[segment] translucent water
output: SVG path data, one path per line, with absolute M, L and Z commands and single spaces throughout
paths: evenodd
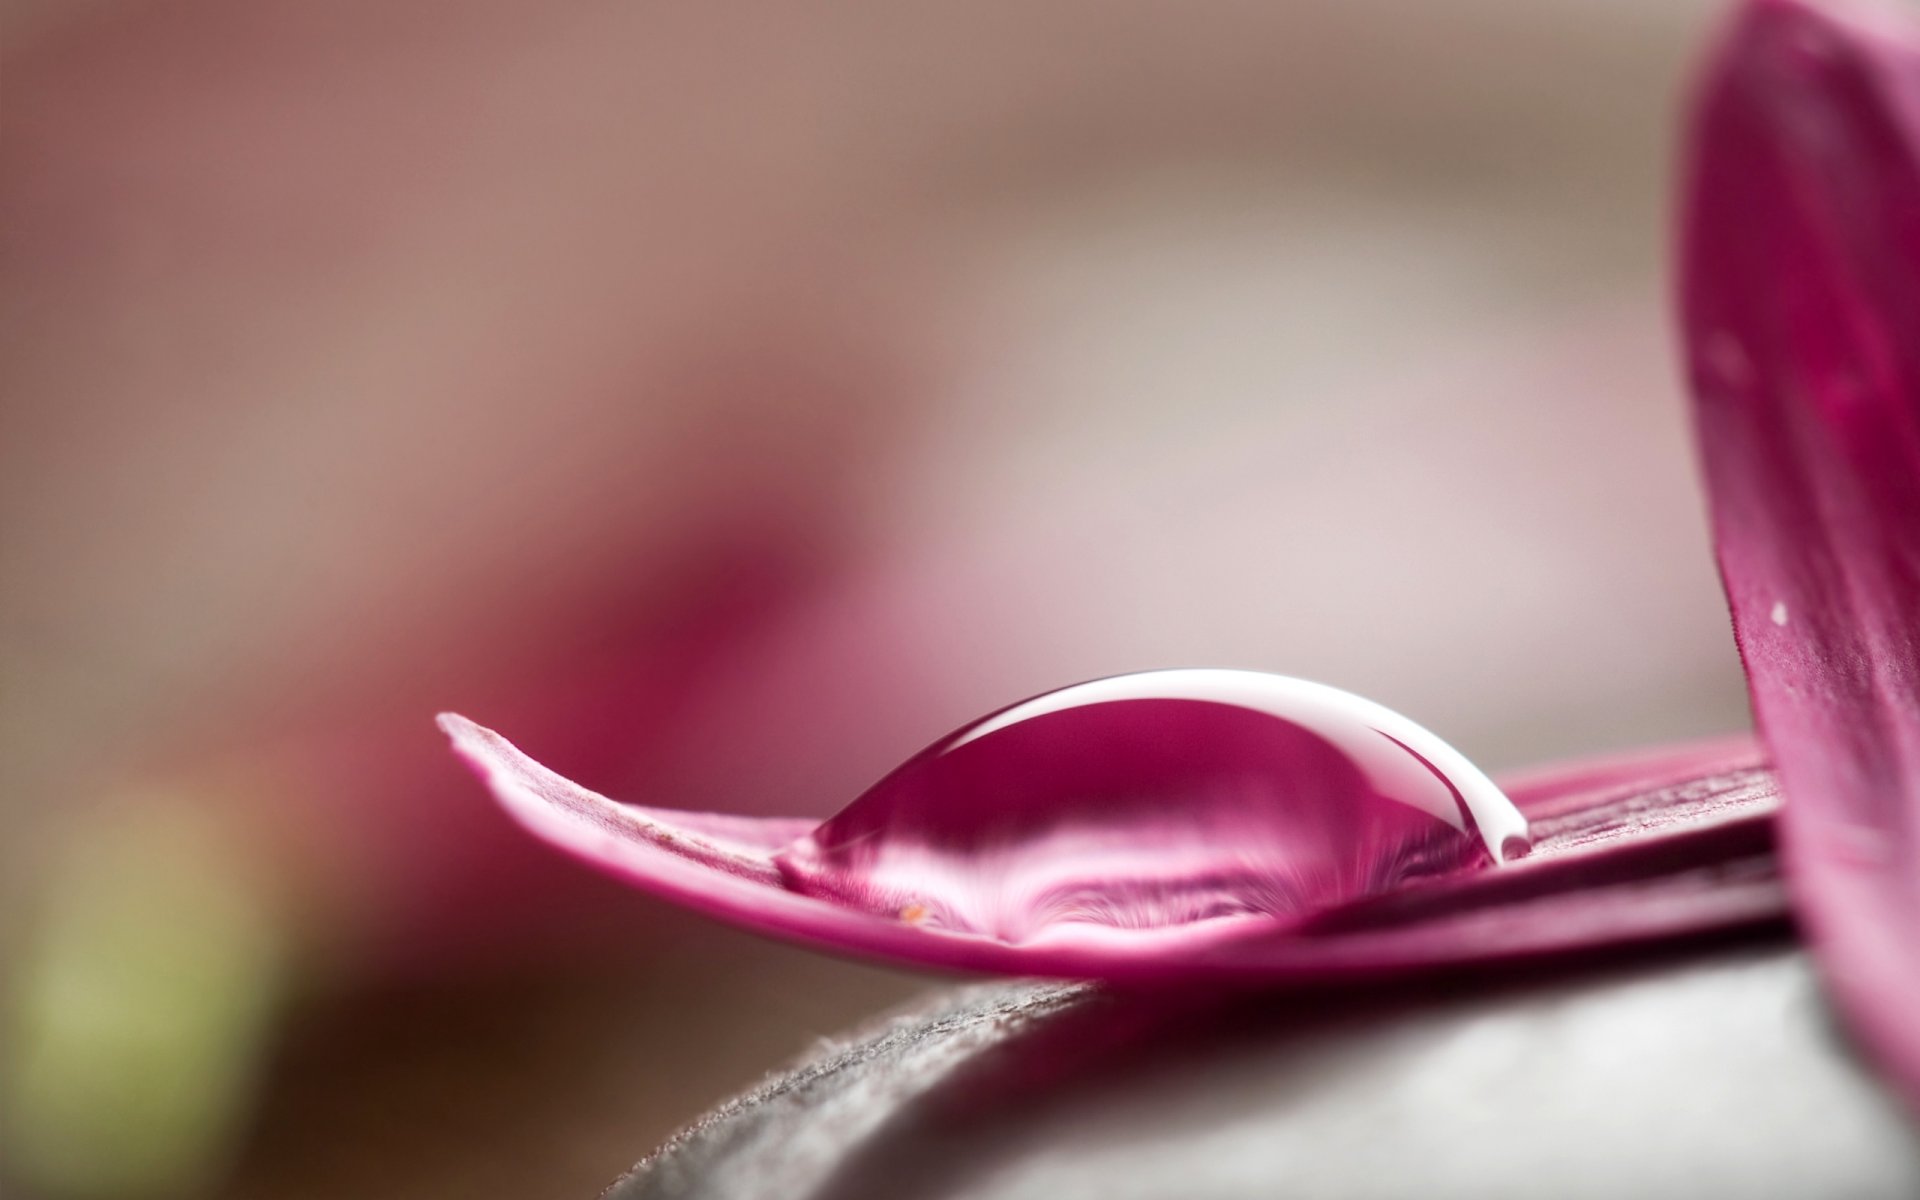
M 926 926 L 1025 944 L 1110 931 L 1116 936 L 1186 931 L 1200 923 L 1289 916 L 1391 888 L 1417 877 L 1494 865 L 1527 851 L 1527 822 L 1491 781 L 1442 740 L 1389 709 L 1337 689 L 1283 676 L 1232 670 L 1176 670 L 1101 679 L 1035 697 L 967 726 L 915 756 L 830 820 L 774 856 L 788 887 Z

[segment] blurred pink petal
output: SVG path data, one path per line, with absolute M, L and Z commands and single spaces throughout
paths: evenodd
M 1907 23 L 1861 10 L 1770 0 L 1743 9 L 1706 81 L 1693 126 L 1682 265 L 1684 327 L 1721 567 L 1757 719 L 1787 793 L 1781 836 L 1799 914 L 1846 1016 L 1910 1101 L 1920 1102 L 1920 734 L 1920 298 L 1920 32 Z

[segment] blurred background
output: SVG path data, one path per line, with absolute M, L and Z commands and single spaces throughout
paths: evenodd
M 1323 679 L 1398 707 L 1490 766 L 1742 727 L 1745 701 L 1702 530 L 1667 329 L 1662 252 L 1678 89 L 1715 6 L 1690 0 L 1304 0 L 896 5 L 488 0 L 14 0 L 0 12 L 0 1193 L 33 1197 L 589 1196 L 684 1121 L 839 1028 L 934 982 L 811 957 L 723 930 L 596 879 L 515 832 L 445 750 L 431 717 L 456 708 L 598 790 L 656 805 L 825 815 L 939 733 L 1018 697 L 1086 677 L 1174 664 L 1248 666 Z

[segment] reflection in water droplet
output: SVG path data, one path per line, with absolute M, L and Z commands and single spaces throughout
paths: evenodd
M 1114 677 L 1038 696 L 966 727 L 910 760 L 776 859 L 789 886 L 925 925 L 1017 942 L 1189 929 L 1198 922 L 1299 913 L 1387 889 L 1409 879 L 1517 858 L 1528 850 L 1526 821 L 1498 789 L 1459 753 L 1404 717 L 1349 693 L 1291 678 L 1245 671 L 1179 670 Z

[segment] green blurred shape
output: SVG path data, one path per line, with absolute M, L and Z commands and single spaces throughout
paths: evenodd
M 32 1191 L 63 1197 L 152 1197 L 189 1195 L 214 1183 L 241 1127 L 283 979 L 280 929 L 239 836 L 208 811 L 173 799 L 123 804 L 70 840 L 50 872 L 23 960 L 11 974 L 3 1136 L 8 1172 Z

